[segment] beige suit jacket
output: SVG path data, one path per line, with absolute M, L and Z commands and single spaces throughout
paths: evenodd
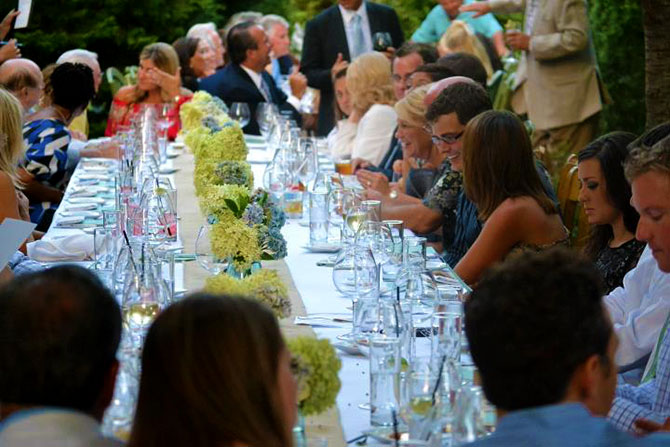
M 602 109 L 601 90 L 602 86 L 596 68 L 595 51 L 590 37 L 586 4 L 585 0 L 538 0 L 528 52 L 524 52 L 517 71 L 517 87 L 524 83 L 523 90 L 526 109 L 529 118 L 538 129 L 545 130 L 582 122 Z M 526 0 L 490 0 L 489 4 L 494 12 L 511 12 L 522 11 L 526 6 Z

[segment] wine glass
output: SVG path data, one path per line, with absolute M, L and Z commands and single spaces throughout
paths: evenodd
M 210 236 L 211 232 L 211 224 L 206 223 L 199 228 L 195 244 L 195 254 L 199 264 L 206 270 L 215 275 L 220 273 L 226 270 L 229 263 L 227 259 L 221 259 L 212 252 L 211 245 L 211 240 Z
M 231 106 L 229 113 L 230 118 L 238 122 L 241 128 L 243 128 L 249 124 L 251 116 L 249 106 L 247 103 L 241 102 L 234 102 Z

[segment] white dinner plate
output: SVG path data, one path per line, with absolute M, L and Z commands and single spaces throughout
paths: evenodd
M 106 202 L 106 199 L 97 197 L 70 197 L 66 200 L 72 204 L 102 204 Z
M 308 244 L 301 247 L 313 253 L 335 253 L 340 250 L 340 246 L 333 244 L 316 244 L 314 245 Z

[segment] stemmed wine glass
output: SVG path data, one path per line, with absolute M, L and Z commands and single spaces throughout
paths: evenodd
M 231 106 L 229 113 L 230 118 L 238 122 L 241 128 L 243 128 L 249 124 L 251 116 L 249 106 L 247 103 L 241 102 L 234 102 Z

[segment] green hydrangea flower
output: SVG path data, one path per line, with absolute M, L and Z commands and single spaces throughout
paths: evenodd
M 253 262 L 261 259 L 262 253 L 257 241 L 258 236 L 255 229 L 247 226 L 240 219 L 233 219 L 228 221 L 224 221 L 220 219 L 218 223 L 212 225 L 210 234 L 211 248 L 214 255 L 221 259 L 230 258 L 238 271 L 245 271 L 251 268 Z
M 338 375 L 341 366 L 341 362 L 330 342 L 326 339 L 317 339 L 312 337 L 300 336 L 288 340 L 287 345 L 293 356 L 293 362 L 299 385 L 299 404 L 303 414 L 307 416 L 321 413 L 334 405 L 341 385 Z
M 205 285 L 204 290 L 211 293 L 244 296 L 252 298 L 262 302 L 269 306 L 278 318 L 284 318 L 290 316 L 291 307 L 286 286 L 279 277 L 276 271 L 264 269 L 255 272 L 243 278 L 238 280 L 224 273 L 208 278 Z

